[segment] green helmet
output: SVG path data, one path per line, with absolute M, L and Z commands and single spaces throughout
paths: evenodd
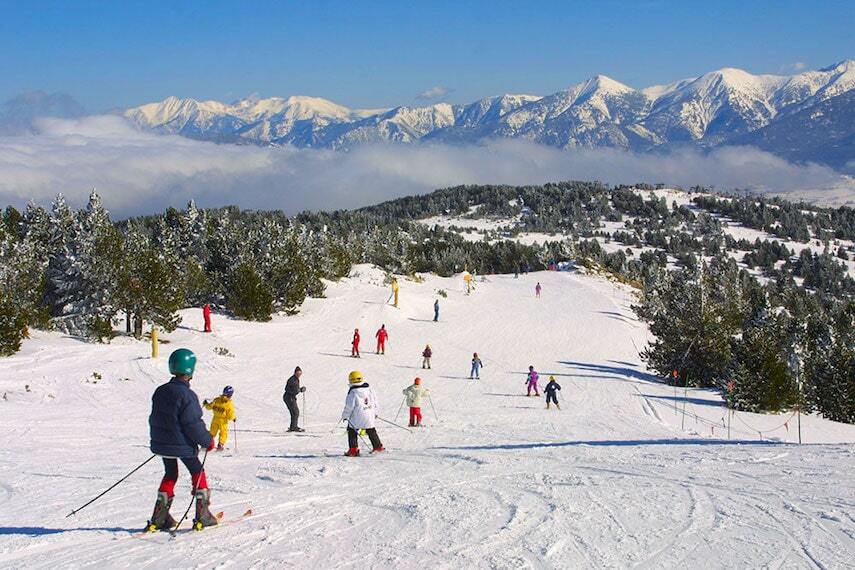
M 169 358 L 169 370 L 171 374 L 193 376 L 196 363 L 196 357 L 192 351 L 188 349 L 182 348 L 172 352 Z

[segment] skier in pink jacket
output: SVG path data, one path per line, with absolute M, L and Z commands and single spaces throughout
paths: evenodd
M 527 378 L 525 382 L 527 385 L 527 396 L 531 396 L 532 390 L 535 392 L 535 396 L 539 396 L 538 375 L 533 366 L 529 366 L 529 372 Z

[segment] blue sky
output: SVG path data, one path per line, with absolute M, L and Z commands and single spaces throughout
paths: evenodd
M 641 1 L 509 2 L 263 2 L 156 2 L 9 2 L 0 0 L 0 101 L 33 89 L 70 93 L 92 112 L 139 104 L 173 95 L 203 99 L 232 100 L 254 93 L 264 96 L 299 94 L 321 96 L 352 107 L 379 107 L 420 102 L 419 94 L 438 86 L 449 91 L 442 99 L 460 103 L 503 92 L 549 94 L 601 72 L 635 87 L 668 82 L 725 66 L 770 73 L 822 67 L 855 56 L 855 2 L 730 1 L 696 2 Z

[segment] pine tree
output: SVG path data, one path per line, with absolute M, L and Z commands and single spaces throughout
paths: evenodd
M 118 280 L 122 242 L 121 235 L 112 223 L 97 194 L 93 190 L 86 208 L 75 215 L 59 195 L 55 201 L 50 219 L 49 239 L 52 252 L 47 271 L 46 300 L 50 306 L 55 326 L 71 334 L 102 340 L 112 335 L 111 320 L 117 310 L 108 303 Z
M 273 308 L 273 294 L 270 288 L 262 279 L 254 265 L 249 262 L 243 262 L 235 268 L 230 277 L 226 301 L 226 308 L 236 316 L 245 320 L 262 321 L 270 321 Z
M 122 266 L 115 295 L 114 305 L 127 311 L 129 320 L 152 323 L 167 331 L 173 331 L 180 322 L 177 312 L 182 306 L 185 296 L 182 274 L 183 266 L 174 252 L 168 251 L 157 252 L 143 231 L 137 225 L 130 225 L 125 243 Z M 142 330 L 135 330 L 135 335 L 139 336 Z

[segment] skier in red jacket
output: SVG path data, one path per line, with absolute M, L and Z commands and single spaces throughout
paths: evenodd
M 210 304 L 206 303 L 203 307 L 204 328 L 204 332 L 208 333 L 212 332 L 211 323 L 211 309 Z
M 352 348 L 351 357 L 361 358 L 359 351 L 360 336 L 359 329 L 355 329 L 352 341 Z
M 377 341 L 377 345 L 376 354 L 385 354 L 385 344 L 389 336 L 384 323 L 376 334 Z

